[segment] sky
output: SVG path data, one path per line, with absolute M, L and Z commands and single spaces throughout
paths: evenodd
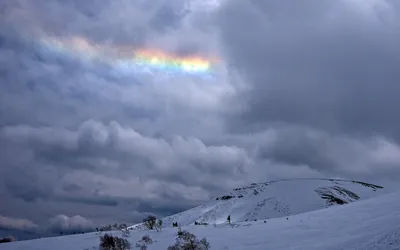
M 200 204 L 231 189 L 252 183 L 284 178 L 327 177 L 361 180 L 397 189 L 395 183 L 400 180 L 400 97 L 400 26 L 400 3 L 396 0 L 340 0 L 334 1 L 304 0 L 192 1 L 185 4 L 183 0 L 3 0 L 0 7 L 0 195 L 3 201 L 0 207 L 0 233 L 17 235 L 21 239 L 48 233 L 84 231 L 109 223 L 138 223 L 148 214 L 169 215 Z M 155 57 L 181 63 L 179 67 L 151 61 Z M 135 54 L 149 56 L 142 61 L 134 61 Z M 190 61 L 193 69 L 181 66 Z

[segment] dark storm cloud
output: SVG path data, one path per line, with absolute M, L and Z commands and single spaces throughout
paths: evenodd
M 108 197 L 58 197 L 57 200 L 62 201 L 64 201 L 74 203 L 89 204 L 93 205 L 106 206 L 116 206 L 118 205 L 118 201 L 115 200 Z
M 134 208 L 139 212 L 145 214 L 145 213 L 149 213 L 161 215 L 165 216 L 181 212 L 197 205 L 197 203 L 196 202 L 186 201 L 186 200 L 178 204 L 173 204 L 169 201 L 174 200 L 176 200 L 176 198 L 172 199 L 171 197 L 164 197 L 164 199 L 160 200 L 148 200 L 144 199 L 137 202 L 137 206 Z
M 107 125 L 94 121 L 87 121 L 76 130 L 52 129 L 44 127 L 36 128 L 25 126 L 3 128 L 1 135 L 3 143 L 21 145 L 17 150 L 21 153 L 25 145 L 35 145 L 35 147 L 28 147 L 26 154 L 31 164 L 38 163 L 38 167 L 32 172 L 36 174 L 39 166 L 44 169 L 58 163 L 58 170 L 53 172 L 48 171 L 41 174 L 53 174 L 59 179 L 73 169 L 80 170 L 98 171 L 110 177 L 123 179 L 125 174 L 132 173 L 139 173 L 144 178 L 166 178 L 178 175 L 181 170 L 186 176 L 186 185 L 202 186 L 202 183 L 212 184 L 213 180 L 210 176 L 222 176 L 228 174 L 240 175 L 244 170 L 248 161 L 246 152 L 237 147 L 219 146 L 209 146 L 197 139 L 176 137 L 169 141 L 144 136 L 129 128 L 120 126 L 116 121 Z M 21 178 L 26 177 L 27 180 L 20 183 L 29 183 L 35 180 L 48 179 L 37 175 L 22 175 Z M 200 172 L 204 174 L 202 178 L 194 178 Z M 170 186 L 165 189 L 161 189 L 157 192 L 169 190 Z M 30 192 L 41 194 L 30 188 Z M 10 187 L 10 192 L 17 192 Z M 5 172 L 11 175 L 15 172 Z M 13 161 L 13 157 L 9 161 Z
M 241 80 L 235 84 L 242 88 L 230 102 L 236 111 L 226 119 L 228 128 L 235 133 L 243 133 L 256 132 L 260 135 L 269 134 L 266 142 L 252 137 L 246 138 L 247 148 L 253 144 L 247 140 L 259 143 L 254 152 L 255 161 L 266 161 L 273 165 L 306 166 L 320 173 L 348 178 L 362 178 L 374 181 L 387 178 L 395 180 L 400 177 L 400 162 L 398 157 L 400 136 L 398 132 L 400 104 L 399 98 L 400 34 L 398 27 L 400 9 L 397 1 L 319 1 L 313 0 L 295 1 L 231 1 L 223 6 L 220 12 L 220 36 L 224 45 L 223 49 L 232 71 L 238 72 Z
M 398 83 L 400 79 L 400 32 L 397 25 L 400 8 L 394 1 L 388 1 L 386 7 L 383 1 L 328 1 L 306 0 L 302 1 L 275 0 L 271 1 L 238 1 L 227 5 L 221 16 L 221 32 L 228 58 L 250 84 L 250 89 L 243 93 L 241 101 L 246 107 L 240 116 L 233 118 L 237 128 L 252 125 L 256 127 L 263 127 L 276 123 L 296 124 L 314 127 L 335 132 L 377 134 L 400 139 L 398 131 L 400 120 L 397 114 L 400 110 L 400 87 Z

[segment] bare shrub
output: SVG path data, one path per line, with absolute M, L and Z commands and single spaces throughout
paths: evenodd
M 180 236 L 184 233 L 183 232 L 180 226 L 178 228 L 178 234 L 177 232 L 178 236 Z
M 122 235 L 124 237 L 130 237 L 130 230 L 127 228 L 123 228 L 125 229 L 121 229 Z
M 131 244 L 125 239 L 114 236 L 113 236 L 110 234 L 105 234 L 104 236 L 100 236 L 100 244 L 99 249 L 102 250 L 126 250 L 131 249 Z
M 112 226 L 118 230 L 121 230 L 127 228 L 127 225 L 124 223 L 118 224 L 116 223 Z
M 206 238 L 202 238 L 200 241 L 200 245 L 204 248 L 201 248 L 207 250 L 211 247 L 209 242 L 208 242 Z
M 109 231 L 113 230 L 112 229 L 112 225 L 106 225 L 100 228 L 99 229 L 100 232 Z
M 148 245 L 152 244 L 153 242 L 153 241 L 149 235 L 144 235 L 141 240 L 140 240 L 136 243 L 136 247 L 140 248 L 142 250 L 146 250 Z
M 150 215 L 143 220 L 145 227 L 151 230 L 153 230 L 155 227 L 157 223 L 157 218 L 155 216 L 151 215 Z
M 174 245 L 168 247 L 168 250 L 206 250 L 210 249 L 210 244 L 205 237 L 199 241 L 195 235 L 187 231 L 183 230 L 184 231 L 178 231 L 178 236 Z

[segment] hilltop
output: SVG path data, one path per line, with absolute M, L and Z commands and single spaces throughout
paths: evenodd
M 219 224 L 225 223 L 228 215 L 230 215 L 232 222 L 242 222 L 284 217 L 317 210 L 331 206 L 347 204 L 356 201 L 371 198 L 377 196 L 384 187 L 363 182 L 348 180 L 311 178 L 305 178 L 303 179 L 289 179 L 259 183 L 254 183 L 245 187 L 237 188 L 226 194 L 221 195 L 207 203 L 177 214 L 163 218 L 164 226 L 172 226 L 172 222 L 177 222 L 182 225 L 191 225 L 195 223 Z M 142 227 L 138 224 L 131 227 L 133 228 Z

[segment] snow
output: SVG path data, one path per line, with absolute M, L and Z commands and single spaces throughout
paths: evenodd
M 231 225 L 226 224 L 203 226 L 188 225 L 181 228 L 193 233 L 200 238 L 205 237 L 211 244 L 211 249 L 228 249 L 232 250 L 253 249 L 264 250 L 268 249 L 307 250 L 388 250 L 400 249 L 400 193 L 394 193 L 354 202 L 340 206 L 335 206 L 310 212 L 265 220 L 246 222 L 238 222 Z M 40 239 L 12 243 L 0 244 L 0 250 L 71 250 L 98 249 L 99 237 L 95 232 L 86 234 Z M 128 240 L 134 245 L 143 235 L 148 234 L 156 242 L 149 246 L 149 250 L 158 250 L 165 249 L 174 243 L 177 232 L 177 228 L 164 228 L 162 232 L 158 232 L 146 230 L 133 230 Z M 121 232 L 112 232 L 113 235 L 121 236 Z
M 186 226 L 182 228 L 196 234 L 199 238 L 206 237 L 211 244 L 211 249 L 223 249 L 240 250 L 244 249 L 261 250 L 272 249 L 303 250 L 339 250 L 343 249 L 350 250 L 392 250 L 400 248 L 400 194 L 390 194 L 349 204 L 291 216 L 287 218 L 275 218 L 264 221 L 235 223 L 235 225 L 201 226 Z M 52 249 L 64 250 L 81 249 L 98 249 L 99 236 L 94 233 L 89 234 L 59 237 L 26 241 L 4 244 L 0 244 L 0 249 L 15 250 L 43 250 Z M 173 244 L 177 232 L 177 228 L 166 228 L 161 232 L 142 230 L 132 231 L 129 241 L 134 245 L 144 234 L 149 234 L 156 242 L 149 246 L 150 250 L 165 250 L 168 246 Z M 120 235 L 120 232 L 113 232 L 114 235 Z
M 380 187 L 366 186 L 354 181 L 329 179 L 305 179 L 292 179 L 261 183 L 255 183 L 246 187 L 236 189 L 227 194 L 217 197 L 219 200 L 214 199 L 208 203 L 183 212 L 175 215 L 169 216 L 163 219 L 165 226 L 171 226 L 173 222 L 177 222 L 182 225 L 191 225 L 196 221 L 211 224 L 217 224 L 224 223 L 228 215 L 231 215 L 232 222 L 239 222 L 273 218 L 288 216 L 312 211 L 336 204 L 329 204 L 326 200 L 322 199 L 321 194 L 331 194 L 347 203 L 355 201 L 374 197 L 378 195 L 383 191 Z M 350 191 L 359 196 L 354 198 L 345 193 L 338 192 L 341 190 Z M 229 197 L 234 197 L 227 200 L 221 200 L 222 196 Z

